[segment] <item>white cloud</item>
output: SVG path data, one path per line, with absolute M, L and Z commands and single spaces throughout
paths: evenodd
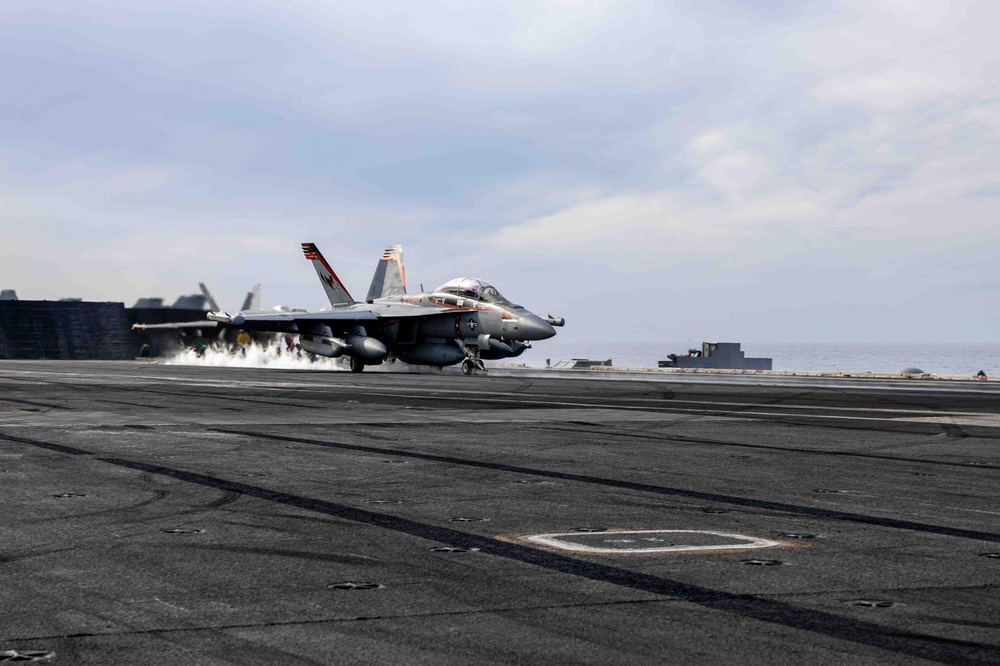
M 728 149 L 731 145 L 731 140 L 728 134 L 722 130 L 716 129 L 704 133 L 691 142 L 691 150 L 697 156 L 709 156 L 717 154 Z
M 947 81 L 922 71 L 889 70 L 868 73 L 849 73 L 826 80 L 813 90 L 813 95 L 821 102 L 840 105 L 848 104 L 885 110 L 898 110 L 907 108 L 923 102 L 935 101 L 948 92 L 950 88 Z
M 698 171 L 699 176 L 720 191 L 732 195 L 737 195 L 760 186 L 767 180 L 770 172 L 769 165 L 760 157 L 748 151 L 740 150 L 715 158 Z
M 489 245 L 510 253 L 551 256 L 587 256 L 600 258 L 603 263 L 625 271 L 654 270 L 662 265 L 666 255 L 717 255 L 739 251 L 744 244 L 772 239 L 777 228 L 809 234 L 813 225 L 827 213 L 817 197 L 801 191 L 785 191 L 734 204 L 730 202 L 708 205 L 692 204 L 676 191 L 622 194 L 582 202 L 555 213 L 508 226 L 495 234 Z M 779 254 L 788 250 L 779 243 L 773 249 Z

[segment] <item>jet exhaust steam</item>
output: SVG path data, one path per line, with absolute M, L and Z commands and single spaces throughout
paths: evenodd
M 348 357 L 344 355 L 338 359 L 317 356 L 306 353 L 289 352 L 276 344 L 265 346 L 254 343 L 245 347 L 245 353 L 239 350 L 233 351 L 214 346 L 206 348 L 202 354 L 191 348 L 182 350 L 170 357 L 165 358 L 161 363 L 168 365 L 245 368 L 331 371 L 338 372 L 349 372 Z M 427 367 L 409 365 L 404 363 L 383 363 L 379 365 L 367 366 L 366 372 L 421 373 L 430 371 Z
M 266 347 L 255 343 L 247 346 L 242 350 L 233 351 L 216 347 L 209 347 L 200 354 L 194 349 L 185 349 L 163 361 L 165 365 L 181 365 L 215 367 L 293 369 L 301 369 L 335 371 L 350 371 L 346 365 L 331 358 L 313 356 L 305 352 L 287 351 L 277 344 L 273 344 Z

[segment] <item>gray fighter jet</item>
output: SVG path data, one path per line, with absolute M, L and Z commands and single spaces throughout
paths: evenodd
M 428 293 L 407 294 L 401 245 L 389 246 L 378 263 L 366 301 L 356 302 L 313 243 L 302 243 L 303 254 L 315 267 L 331 305 L 317 311 L 293 310 L 283 313 L 246 311 L 233 315 L 222 312 L 210 312 L 207 317 L 223 326 L 247 330 L 297 334 L 303 351 L 333 358 L 348 356 L 352 372 L 362 372 L 365 366 L 396 360 L 411 364 L 441 367 L 461 363 L 465 374 L 486 371 L 482 360 L 496 360 L 519 356 L 535 341 L 552 337 L 565 320 L 550 316 L 543 318 L 508 300 L 489 283 L 473 278 L 457 278 Z

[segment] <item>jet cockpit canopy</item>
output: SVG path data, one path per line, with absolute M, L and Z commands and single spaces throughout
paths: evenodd
M 492 303 L 507 302 L 507 299 L 494 287 L 490 284 L 482 280 L 474 278 L 456 278 L 437 288 L 435 291 L 447 293 L 488 303 Z

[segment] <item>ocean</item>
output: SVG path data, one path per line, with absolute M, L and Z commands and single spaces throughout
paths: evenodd
M 969 343 L 743 343 L 741 347 L 747 357 L 772 357 L 774 370 L 896 373 L 905 368 L 917 368 L 925 372 L 942 375 L 973 375 L 982 370 L 989 376 L 1000 376 L 1000 342 Z M 685 354 L 689 348 L 701 348 L 701 342 L 573 342 L 557 337 L 537 343 L 519 358 L 510 360 L 524 363 L 532 367 L 545 367 L 547 358 L 553 363 L 570 358 L 611 359 L 615 366 L 656 367 L 659 360 L 665 360 L 668 353 Z
M 805 371 L 898 373 L 901 369 L 914 367 L 930 374 L 971 376 L 982 370 L 989 376 L 1000 376 L 1000 342 L 987 343 L 922 344 L 918 343 L 743 343 L 742 348 L 747 357 L 772 357 L 774 370 Z M 499 363 L 521 363 L 536 368 L 545 368 L 547 358 L 554 364 L 561 360 L 573 358 L 610 359 L 616 367 L 656 367 L 659 360 L 666 359 L 668 353 L 685 354 L 689 348 L 700 348 L 700 342 L 574 342 L 557 336 L 549 340 L 538 342 L 520 357 Z M 278 345 L 265 349 L 254 345 L 240 356 L 221 351 L 211 351 L 200 357 L 191 349 L 164 361 L 168 364 L 322 370 L 346 370 L 346 364 L 333 359 L 301 357 L 278 353 Z M 418 367 L 396 364 L 378 368 L 388 371 L 418 371 Z

